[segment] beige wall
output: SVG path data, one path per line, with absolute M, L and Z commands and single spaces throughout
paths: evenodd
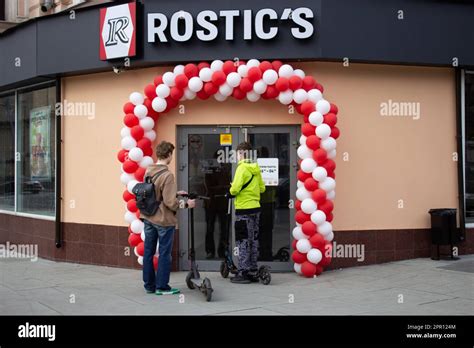
M 314 76 L 326 88 L 325 97 L 339 106 L 340 111 L 338 124 L 342 134 L 338 141 L 338 150 L 336 175 L 337 187 L 335 230 L 423 228 L 429 226 L 428 210 L 433 207 L 457 207 L 457 187 L 456 164 L 451 157 L 456 150 L 455 127 L 455 97 L 453 72 L 449 69 L 392 66 L 356 65 L 347 68 L 335 63 L 301 63 L 296 65 Z M 62 96 L 70 102 L 95 102 L 97 116 L 92 120 L 78 116 L 63 117 L 63 220 L 69 222 L 123 225 L 124 205 L 121 196 L 124 188 L 119 179 L 121 170 L 115 154 L 120 150 L 120 132 L 123 116 L 122 107 L 131 92 L 140 91 L 163 69 L 154 68 L 125 72 L 120 75 L 110 73 L 64 78 Z M 301 122 L 301 116 L 288 114 L 287 108 L 274 101 L 260 101 L 256 103 L 231 100 L 224 102 L 195 100 L 184 104 L 186 113 L 182 116 L 176 110 L 160 119 L 157 126 L 158 140 L 176 141 L 176 125 L 187 124 L 288 124 Z M 380 115 L 380 104 L 389 101 L 419 102 L 421 106 L 421 119 L 415 120 L 405 117 L 384 117 Z M 400 200 L 404 201 L 403 208 L 399 208 Z

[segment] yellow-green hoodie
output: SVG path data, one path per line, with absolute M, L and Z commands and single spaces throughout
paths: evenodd
M 265 192 L 265 185 L 262 179 L 260 169 L 257 163 L 254 163 L 249 160 L 243 160 L 239 161 L 231 187 L 229 191 L 231 195 L 235 196 L 235 210 L 243 210 L 260 208 L 260 194 Z M 254 177 L 248 186 L 242 190 L 242 187 L 252 178 L 252 174 Z

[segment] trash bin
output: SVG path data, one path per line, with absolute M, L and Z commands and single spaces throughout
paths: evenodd
M 435 258 L 432 254 L 431 258 L 435 260 L 440 260 L 440 253 L 439 249 L 440 245 L 451 245 L 450 253 L 451 259 L 455 259 L 453 252 L 453 245 L 460 241 L 460 233 L 457 228 L 456 218 L 457 214 L 457 209 L 444 208 L 440 209 L 432 209 L 428 211 L 431 216 L 431 240 L 432 244 L 437 245 L 437 254 Z

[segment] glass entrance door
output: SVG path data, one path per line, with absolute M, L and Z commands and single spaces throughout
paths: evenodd
M 178 165 L 178 189 L 209 197 L 209 200 L 198 201 L 194 213 L 195 244 L 196 256 L 201 270 L 218 271 L 225 251 L 230 242 L 233 250 L 235 246 L 233 227 L 227 216 L 227 201 L 223 195 L 228 191 L 237 164 L 234 151 L 240 142 L 249 141 L 257 152 L 258 160 L 272 174 L 266 175 L 266 191 L 261 197 L 261 218 L 259 242 L 260 246 L 259 263 L 269 265 L 275 271 L 291 270 L 290 258 L 291 232 L 294 211 L 288 207 L 295 191 L 296 175 L 296 156 L 297 126 L 233 126 L 231 127 L 180 127 L 178 134 Z M 188 241 L 189 223 L 187 210 L 179 210 L 180 269 L 189 269 L 188 252 Z M 278 168 L 278 174 L 274 173 L 275 166 Z M 232 221 L 236 220 L 232 213 Z

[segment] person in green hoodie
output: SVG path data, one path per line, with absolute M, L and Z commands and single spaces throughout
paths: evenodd
M 252 161 L 253 155 L 252 146 L 247 141 L 238 145 L 237 152 L 238 165 L 229 192 L 229 196 L 235 197 L 235 214 L 236 218 L 235 225 L 236 243 L 238 250 L 238 272 L 235 277 L 230 278 L 232 283 L 247 284 L 258 280 L 257 274 L 258 270 L 257 261 L 259 250 L 259 241 L 258 237 L 259 231 L 260 207 L 260 195 L 265 191 L 265 187 L 258 164 Z

